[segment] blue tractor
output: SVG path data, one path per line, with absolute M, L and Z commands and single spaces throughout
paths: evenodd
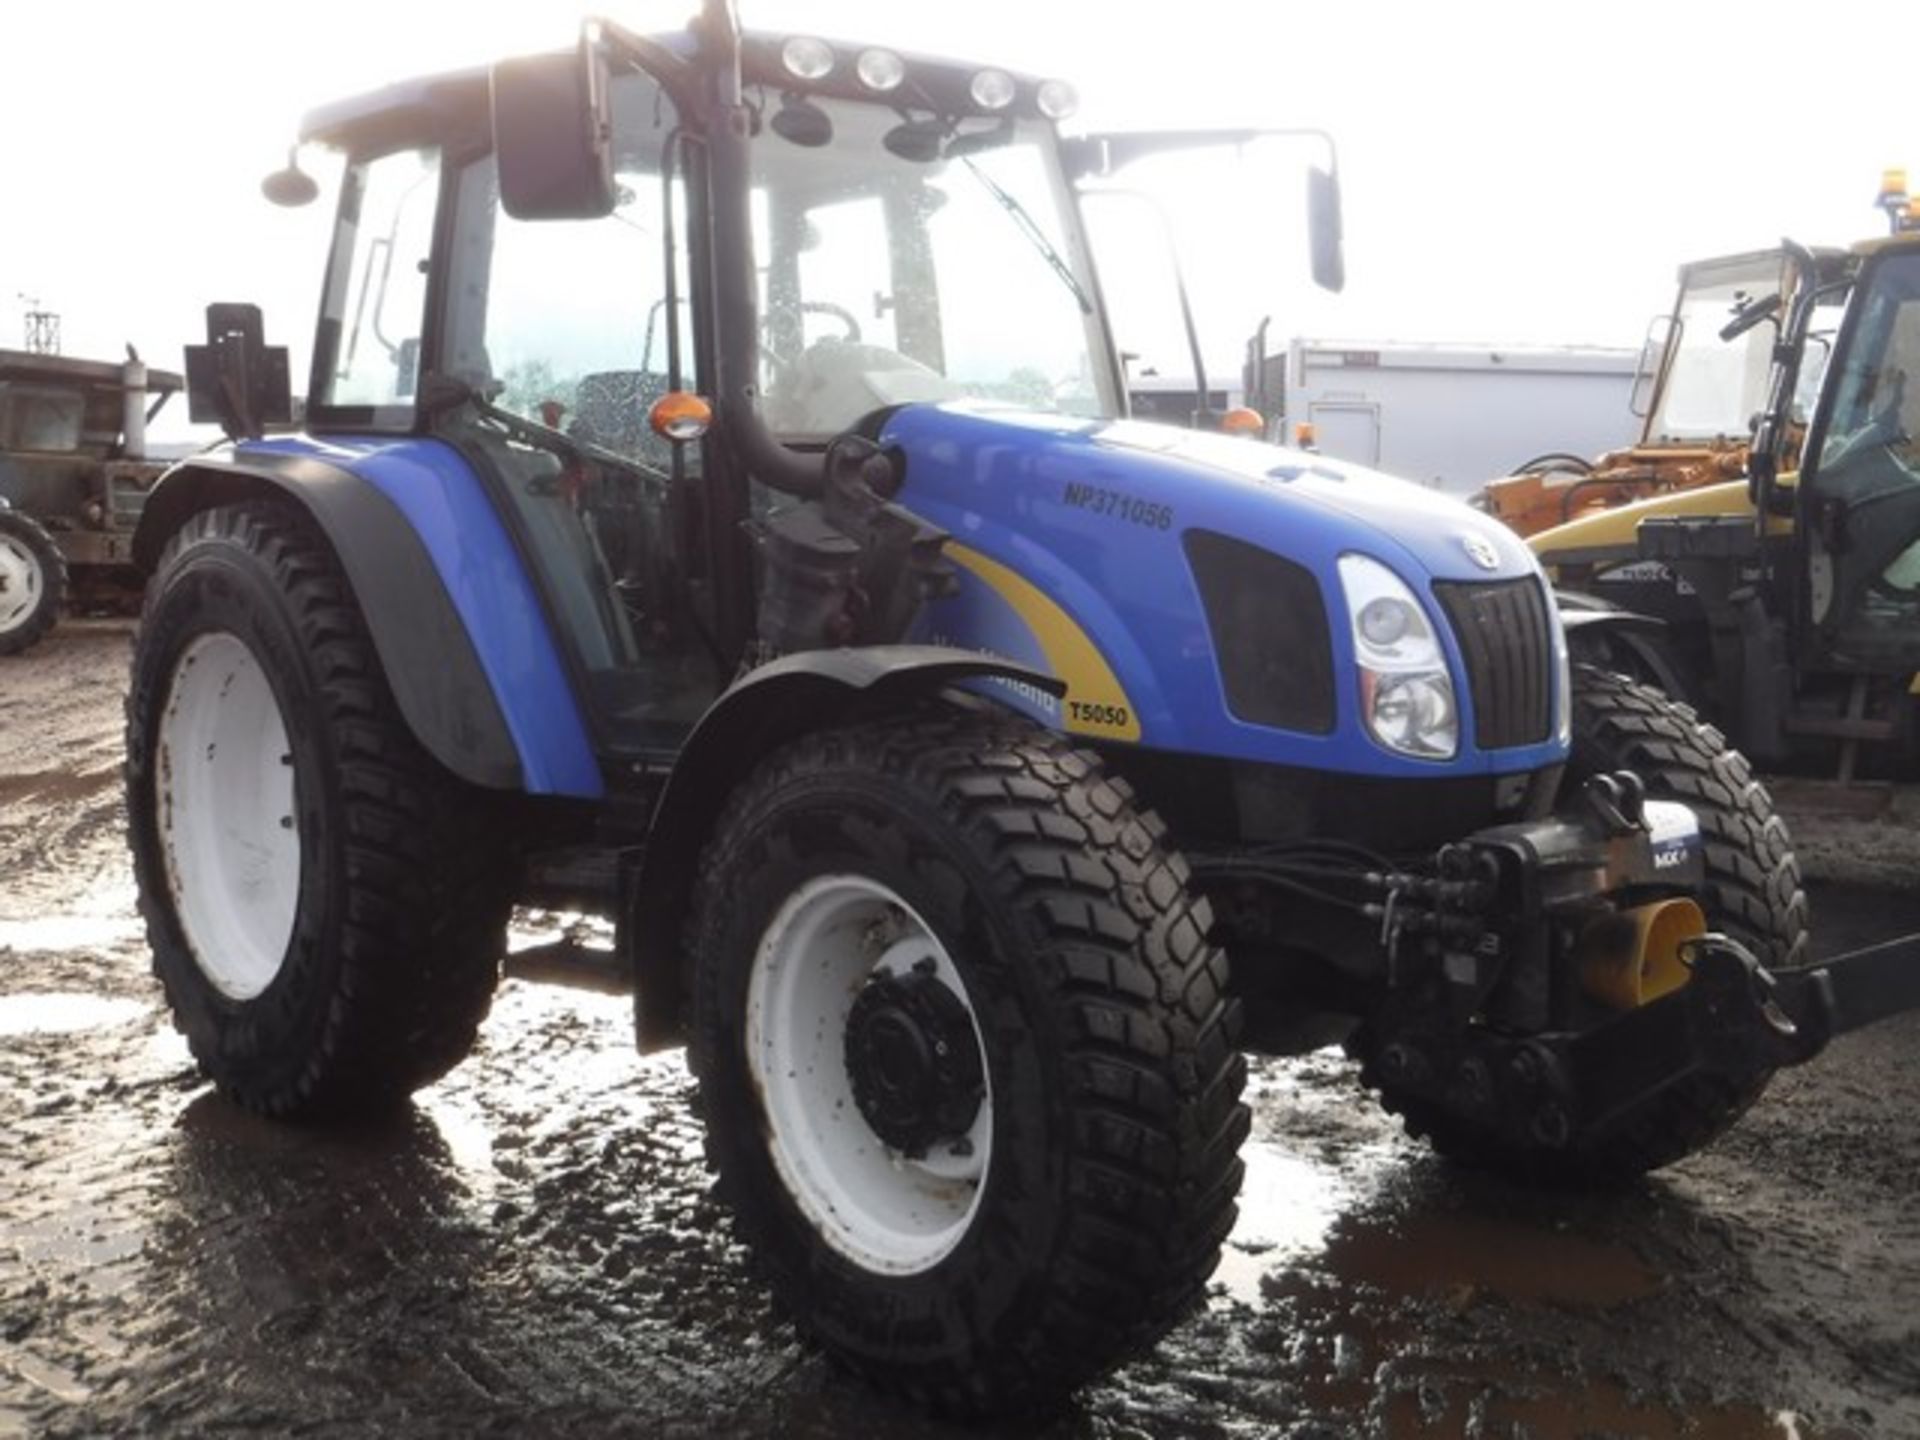
M 575 50 L 404 85 L 313 113 L 301 139 L 339 154 L 343 178 L 301 429 L 291 428 L 287 366 L 248 305 L 217 306 L 188 366 L 191 402 L 232 437 L 159 481 L 135 540 L 151 578 L 132 668 L 126 766 L 132 849 L 157 973 L 200 1066 L 237 1103 L 292 1120 L 393 1106 L 461 1061 L 489 1005 L 515 900 L 566 898 L 613 914 L 646 1048 L 687 1043 L 719 1184 L 769 1281 L 803 1327 L 851 1367 L 932 1405 L 978 1413 L 1044 1404 L 1151 1342 L 1200 1295 L 1236 1213 L 1246 1050 L 1280 1054 L 1345 1039 L 1377 1097 L 1446 1154 L 1522 1176 L 1593 1183 L 1632 1177 L 1703 1146 L 1839 1023 L 1832 976 L 1800 982 L 1808 910 L 1785 830 L 1743 760 L 1688 711 L 1620 676 L 1569 666 L 1566 627 L 1529 549 L 1498 523 L 1382 475 L 1222 432 L 1133 422 L 1076 188 L 1144 153 L 1235 136 L 1058 134 L 1073 97 L 1060 82 L 801 36 L 745 34 L 720 0 L 685 35 L 648 39 L 596 22 Z M 1337 195 L 1327 171 L 1310 186 L 1321 278 L 1338 279 Z M 291 167 L 267 184 L 279 200 L 312 199 L 313 181 Z

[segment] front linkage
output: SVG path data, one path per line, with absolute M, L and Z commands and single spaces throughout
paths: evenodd
M 1389 961 L 1387 995 L 1358 1038 L 1375 1082 L 1400 1101 L 1458 1118 L 1495 1143 L 1537 1153 L 1589 1141 L 1683 1083 L 1710 1076 L 1735 1093 L 1754 1088 L 1775 1070 L 1812 1060 L 1837 1036 L 1920 1006 L 1920 934 L 1844 955 L 1817 967 L 1772 973 L 1736 938 L 1706 931 L 1700 910 L 1687 896 L 1701 886 L 1700 835 L 1686 806 L 1647 799 L 1636 777 L 1624 772 L 1592 778 L 1565 814 L 1481 831 L 1437 852 L 1430 874 L 1370 873 L 1365 879 L 1385 895 L 1367 908 L 1380 923 Z

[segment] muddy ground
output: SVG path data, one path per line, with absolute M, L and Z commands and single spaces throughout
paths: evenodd
M 943 1432 L 841 1377 L 770 1311 L 708 1194 L 679 1058 L 635 1056 L 623 997 L 510 969 L 475 1056 L 391 1125 L 339 1133 L 275 1127 L 233 1111 L 198 1080 L 150 982 L 120 837 L 117 762 L 126 623 L 69 623 L 29 658 L 0 661 L 0 1435 L 357 1434 L 853 1435 Z M 1622 1197 L 1543 1196 L 1454 1172 L 1396 1134 L 1336 1054 L 1255 1066 L 1256 1129 L 1242 1216 L 1206 1307 L 1153 1352 L 1030 1433 L 1051 1437 L 1867 1437 L 1920 1437 L 1920 1016 L 1841 1042 L 1818 1067 L 1780 1078 L 1756 1111 L 1721 1144 Z M 1920 926 L 1914 898 L 1825 884 L 1814 911 L 1824 949 Z

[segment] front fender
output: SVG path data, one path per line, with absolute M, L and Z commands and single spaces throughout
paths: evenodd
M 1693 697 L 1666 644 L 1666 623 L 1661 619 L 1621 609 L 1607 601 L 1583 592 L 1555 589 L 1554 597 L 1572 656 L 1577 660 L 1588 658 L 1598 647 L 1593 642 L 1602 640 L 1625 652 L 1625 657 L 1639 672 L 1638 678 L 1648 679 L 1671 698 L 1692 704 Z M 1607 668 L 1622 668 L 1616 659 Z
M 700 855 L 728 795 L 767 753 L 801 734 L 893 708 L 968 680 L 998 680 L 1060 696 L 1065 686 L 1050 675 L 996 656 L 927 645 L 894 645 L 797 652 L 762 666 L 739 679 L 706 712 L 680 752 L 652 816 L 642 858 L 620 910 L 638 987 L 637 1034 L 642 1050 L 661 1048 L 680 1039 L 682 984 L 679 950 Z
M 319 450 L 311 441 L 287 440 L 208 452 L 167 470 L 148 495 L 133 541 L 134 562 L 151 574 L 169 537 L 192 514 L 215 505 L 265 498 L 290 500 L 314 519 L 341 563 L 402 716 L 425 750 L 460 778 L 487 788 L 597 796 L 602 782 L 574 698 L 521 564 L 497 518 L 473 505 L 436 526 L 412 512 L 425 504 L 435 512 L 456 510 L 428 484 L 384 485 L 358 468 L 371 455 L 391 468 L 411 446 L 387 441 L 380 448 Z M 508 647 L 485 611 L 505 606 L 515 609 L 514 634 L 542 642 Z M 482 594 L 456 596 L 444 573 L 450 564 L 458 574 L 483 580 Z

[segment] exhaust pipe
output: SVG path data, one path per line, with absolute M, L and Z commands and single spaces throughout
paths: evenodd
M 121 458 L 140 461 L 146 457 L 146 438 L 148 369 L 130 344 L 127 348 L 128 357 L 122 368 L 122 382 Z

